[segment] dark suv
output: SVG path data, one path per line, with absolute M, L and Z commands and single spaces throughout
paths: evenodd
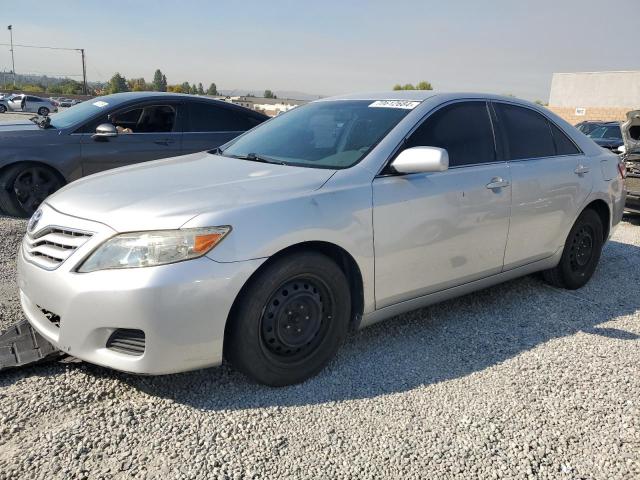
M 623 145 L 622 131 L 619 122 L 609 122 L 601 124 L 587 135 L 595 142 L 602 147 L 613 151 L 617 153 L 618 148 Z
M 22 217 L 31 215 L 46 197 L 67 183 L 86 175 L 117 167 L 216 148 L 266 120 L 266 115 L 225 102 L 204 97 L 157 92 L 130 92 L 94 98 L 48 118 L 40 117 L 8 123 L 0 123 L 0 210 L 7 214 Z

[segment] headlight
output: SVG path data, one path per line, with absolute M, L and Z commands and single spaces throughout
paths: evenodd
M 85 273 L 108 269 L 136 268 L 162 265 L 197 258 L 203 256 L 218 244 L 231 230 L 230 226 L 204 228 L 139 232 L 127 233 L 114 236 L 98 247 L 84 262 L 79 268 L 77 272 Z

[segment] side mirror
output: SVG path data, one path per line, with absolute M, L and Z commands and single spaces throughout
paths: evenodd
M 414 147 L 403 150 L 393 161 L 391 165 L 396 172 L 405 174 L 416 173 L 437 172 L 446 171 L 449 166 L 449 159 L 447 151 L 445 149 L 434 147 Z
M 110 123 L 105 123 L 97 126 L 96 129 L 96 133 L 91 137 L 94 139 L 117 137 L 118 133 L 116 127 Z

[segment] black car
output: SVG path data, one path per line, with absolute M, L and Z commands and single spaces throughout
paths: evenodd
M 575 125 L 578 130 L 588 136 L 592 131 L 606 123 L 602 121 L 597 120 L 595 121 L 583 121 Z
M 225 102 L 204 97 L 160 92 L 130 92 L 94 98 L 48 118 L 34 117 L 30 121 L 24 120 L 0 124 L 0 210 L 6 214 L 23 217 L 31 215 L 46 197 L 67 183 L 86 175 L 117 167 L 216 148 L 269 118 L 258 112 Z
M 622 131 L 619 122 L 608 122 L 602 124 L 593 130 L 587 135 L 599 145 L 604 148 L 617 152 L 618 148 L 624 144 L 622 136 Z

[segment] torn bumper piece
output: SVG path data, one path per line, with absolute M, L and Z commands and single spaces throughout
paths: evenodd
M 25 319 L 13 325 L 5 331 L 0 332 L 0 370 L 15 367 L 25 366 L 46 360 L 50 360 L 63 357 L 65 354 L 57 349 L 36 331 L 35 331 Z

